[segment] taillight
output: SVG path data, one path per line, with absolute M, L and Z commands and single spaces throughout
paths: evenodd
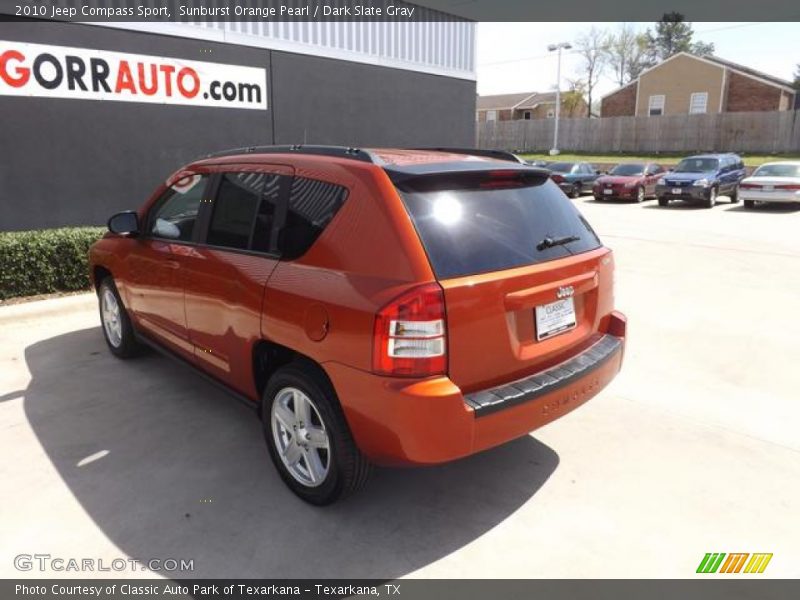
M 786 184 L 784 185 L 780 185 L 776 186 L 777 189 L 788 190 L 800 190 L 800 184 Z
M 739 185 L 740 189 L 753 189 L 760 188 L 761 186 L 757 184 L 745 183 L 743 183 Z
M 564 181 L 564 177 L 561 175 L 555 174 L 551 174 L 551 178 L 554 182 L 559 183 L 565 182 Z
M 443 291 L 437 283 L 431 283 L 413 289 L 396 298 L 377 313 L 374 328 L 373 369 L 376 373 L 394 376 L 421 377 L 444 374 L 447 367 L 445 309 Z

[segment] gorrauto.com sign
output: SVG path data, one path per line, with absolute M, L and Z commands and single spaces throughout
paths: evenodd
M 87 49 L 4 41 L 0 40 L 0 95 L 117 101 L 266 110 L 267 106 L 266 69 L 207 62 Z

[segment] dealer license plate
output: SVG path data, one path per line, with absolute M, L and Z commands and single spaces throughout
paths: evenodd
M 610 195 L 613 193 L 613 189 L 604 189 L 603 192 L 606 195 Z
M 555 302 L 535 307 L 536 327 L 537 342 L 573 329 L 576 325 L 576 320 L 574 304 L 574 298 L 570 297 Z
M 679 195 L 682 193 L 682 189 L 680 188 L 673 188 L 672 190 L 672 194 L 676 194 Z

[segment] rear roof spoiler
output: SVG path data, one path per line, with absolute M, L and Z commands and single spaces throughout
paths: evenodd
M 449 147 L 420 147 L 413 150 L 430 151 L 443 152 L 455 154 L 460 154 L 484 157 L 524 164 L 529 164 L 525 160 L 513 153 L 507 151 L 490 149 L 463 148 Z

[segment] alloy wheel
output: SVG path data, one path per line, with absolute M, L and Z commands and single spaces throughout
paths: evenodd
M 103 327 L 110 344 L 116 348 L 120 347 L 122 343 L 122 325 L 120 307 L 114 294 L 110 289 L 106 288 L 102 291 L 101 302 L 101 310 Z
M 286 387 L 278 392 L 272 405 L 271 414 L 271 427 L 276 449 L 283 464 L 294 479 L 303 485 L 309 487 L 317 487 L 324 482 L 330 470 L 331 464 L 330 444 L 327 429 L 316 406 L 309 396 L 296 387 Z

